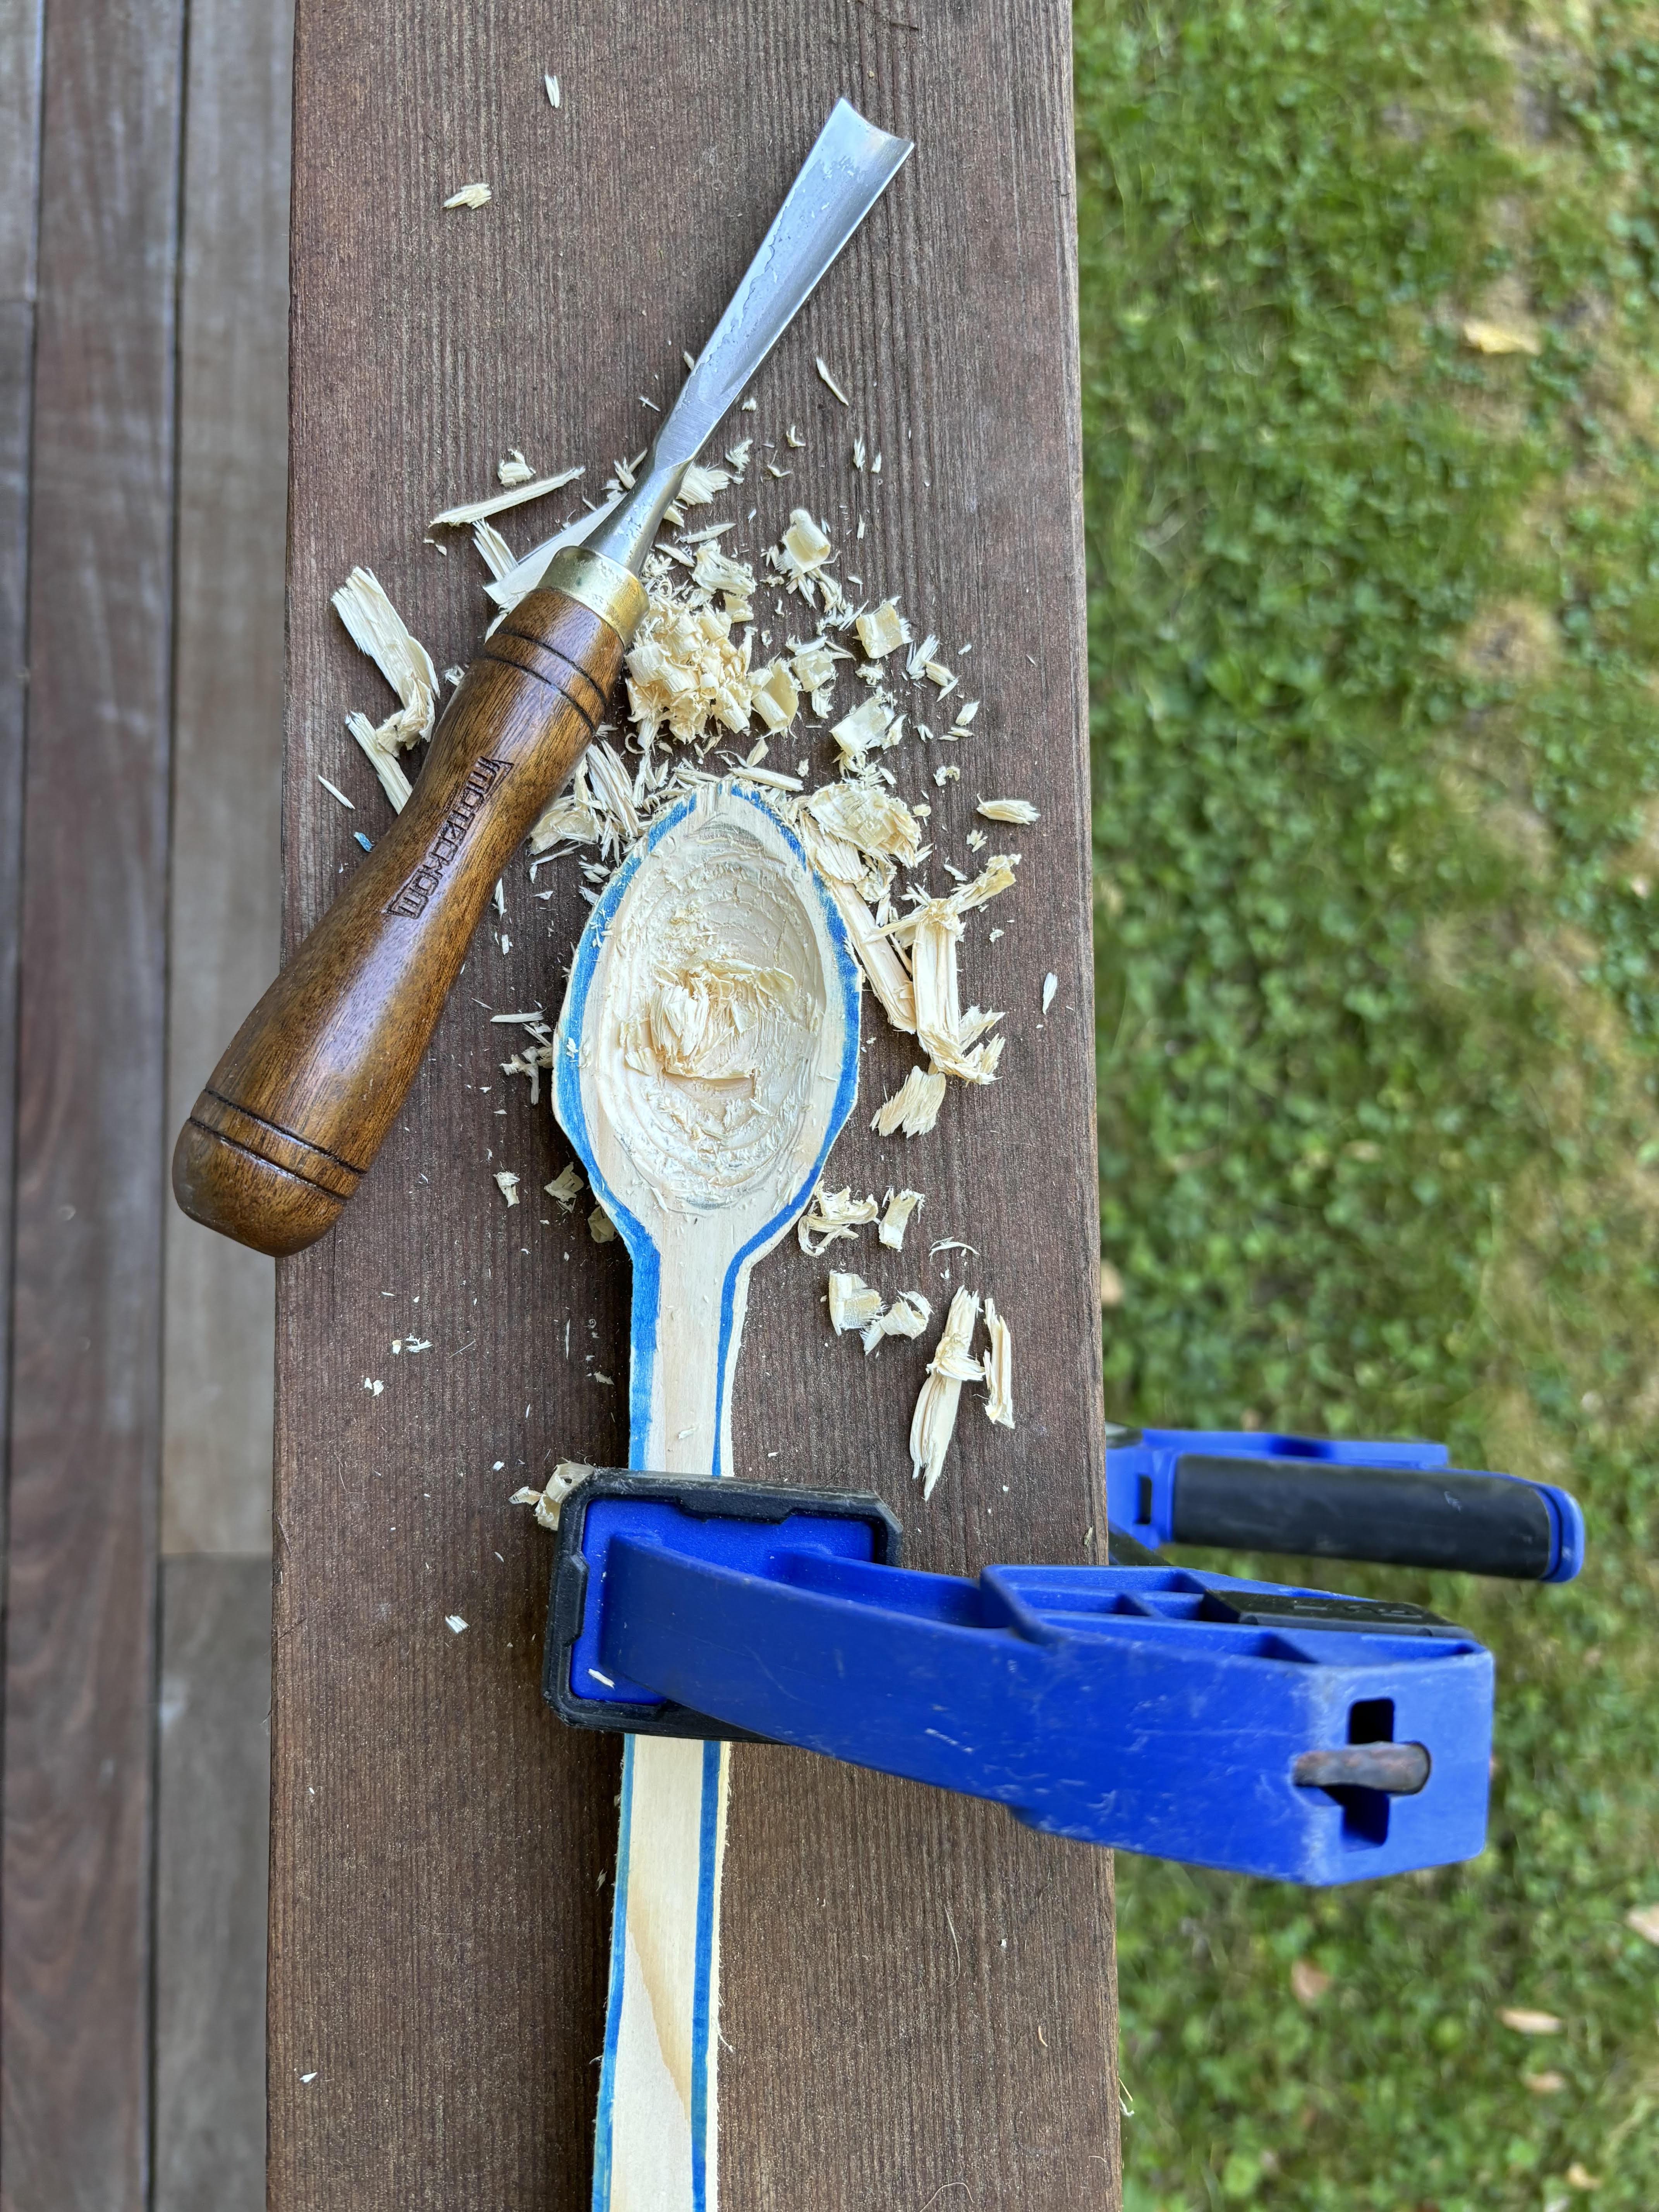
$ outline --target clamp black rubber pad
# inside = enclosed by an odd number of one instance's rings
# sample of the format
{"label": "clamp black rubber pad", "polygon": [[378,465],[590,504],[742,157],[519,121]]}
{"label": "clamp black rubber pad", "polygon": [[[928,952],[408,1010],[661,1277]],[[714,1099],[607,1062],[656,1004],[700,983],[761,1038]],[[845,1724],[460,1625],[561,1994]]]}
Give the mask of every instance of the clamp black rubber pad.
{"label": "clamp black rubber pad", "polygon": [[565,1500],[561,1509],[549,1604],[543,1682],[544,1697],[568,1725],[608,1732],[754,1742],[773,1741],[668,1700],[635,1703],[579,1695],[571,1687],[571,1659],[586,1618],[592,1565],[586,1545],[589,1508],[600,1500],[620,1499],[673,1508],[699,1522],[727,1521],[776,1525],[793,1516],[864,1523],[870,1534],[869,1559],[876,1565],[899,1566],[902,1528],[892,1510],[873,1493],[846,1492],[596,1468]]}

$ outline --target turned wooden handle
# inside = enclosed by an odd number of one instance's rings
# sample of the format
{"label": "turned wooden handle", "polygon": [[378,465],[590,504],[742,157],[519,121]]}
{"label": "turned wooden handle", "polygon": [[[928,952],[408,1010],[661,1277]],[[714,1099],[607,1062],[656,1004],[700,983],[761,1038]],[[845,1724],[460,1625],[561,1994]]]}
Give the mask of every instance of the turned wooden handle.
{"label": "turned wooden handle", "polygon": [[243,1024],[198,1100],[175,1146],[172,1182],[179,1206],[197,1220],[260,1251],[280,1255],[302,1249],[331,1228],[374,1157],[404,1097],[497,878],[538,815],[568,778],[602,719],[622,662],[624,640],[612,623],[562,590],[542,586],[521,601],[471,665],[438,726],[411,799]]}

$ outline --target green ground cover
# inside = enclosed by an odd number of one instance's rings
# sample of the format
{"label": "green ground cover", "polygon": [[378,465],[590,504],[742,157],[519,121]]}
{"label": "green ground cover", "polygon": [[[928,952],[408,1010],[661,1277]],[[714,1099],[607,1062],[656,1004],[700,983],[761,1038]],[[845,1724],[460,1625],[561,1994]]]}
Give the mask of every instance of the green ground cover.
{"label": "green ground cover", "polygon": [[[1103,1248],[1123,1293],[1103,1314],[1109,1408],[1120,1419],[1443,1437],[1458,1461],[1567,1480],[1587,1506],[1592,1565],[1569,1589],[1512,1589],[1451,1577],[1318,1576],[1415,1597],[1476,1627],[1499,1657],[1498,1757],[1488,1851],[1469,1868],[1330,1893],[1301,1893],[1123,1857],[1119,1864],[1127,2212],[1256,2203],[1304,2212],[1659,2208],[1659,1953],[1624,1917],[1659,1900],[1659,12],[1623,4],[1485,15],[1439,0],[1191,0],[1166,14],[1128,0],[1078,0],[1076,27],[1096,823]],[[1559,2016],[1559,2033],[1525,2039],[1497,2018],[1516,2005]]]}

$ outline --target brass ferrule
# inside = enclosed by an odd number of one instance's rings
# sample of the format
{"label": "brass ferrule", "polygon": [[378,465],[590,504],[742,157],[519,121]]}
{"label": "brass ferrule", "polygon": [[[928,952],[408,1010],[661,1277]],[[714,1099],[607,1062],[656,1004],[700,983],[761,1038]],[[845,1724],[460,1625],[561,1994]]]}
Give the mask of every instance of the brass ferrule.
{"label": "brass ferrule", "polygon": [[540,587],[556,589],[591,610],[614,629],[627,647],[646,611],[648,598],[644,586],[631,570],[604,554],[580,544],[565,548],[554,555],[539,580]]}

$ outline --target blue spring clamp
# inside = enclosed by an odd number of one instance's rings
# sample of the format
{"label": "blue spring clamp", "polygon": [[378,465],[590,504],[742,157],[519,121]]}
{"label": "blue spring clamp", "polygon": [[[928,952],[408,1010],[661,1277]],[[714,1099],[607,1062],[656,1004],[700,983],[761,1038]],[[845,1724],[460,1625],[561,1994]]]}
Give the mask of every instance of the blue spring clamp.
{"label": "blue spring clamp", "polygon": [[562,1505],[550,1609],[544,1693],[572,1726],[784,1743],[1002,1803],[1027,1825],[1072,1838],[1301,1883],[1339,1884],[1473,1857],[1484,1844],[1492,1723],[1493,1662],[1474,1636],[1420,1607],[1172,1568],[1113,1531],[1112,1553],[1135,1565],[986,1567],[976,1581],[902,1570],[898,1522],[878,1498],[595,1469]]}

